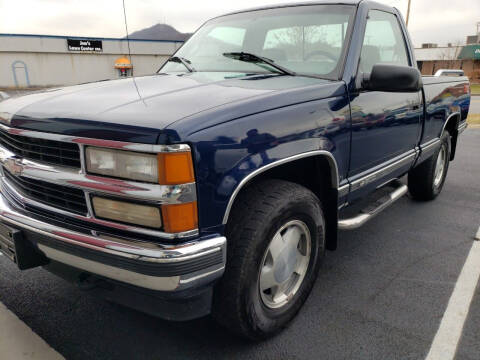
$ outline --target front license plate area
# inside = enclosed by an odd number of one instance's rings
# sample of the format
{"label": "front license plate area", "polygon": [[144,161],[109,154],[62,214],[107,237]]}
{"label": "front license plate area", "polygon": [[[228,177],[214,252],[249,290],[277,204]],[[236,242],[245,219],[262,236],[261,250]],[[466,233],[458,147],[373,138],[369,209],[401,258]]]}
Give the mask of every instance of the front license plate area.
{"label": "front license plate area", "polygon": [[21,235],[20,231],[16,230],[5,225],[0,222],[0,252],[12,261],[17,263],[16,257],[15,244],[14,237],[22,236]]}
{"label": "front license plate area", "polygon": [[0,224],[0,252],[16,264],[20,270],[24,270],[47,264],[48,260],[44,255],[37,251],[35,247],[28,241],[24,237],[22,231],[1,223]]}

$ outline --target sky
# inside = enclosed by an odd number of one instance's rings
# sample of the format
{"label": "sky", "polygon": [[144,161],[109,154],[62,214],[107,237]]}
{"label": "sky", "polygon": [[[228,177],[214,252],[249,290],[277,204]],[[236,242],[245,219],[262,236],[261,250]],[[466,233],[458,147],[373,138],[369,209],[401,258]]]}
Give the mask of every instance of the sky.
{"label": "sky", "polygon": [[[17,33],[101,37],[124,37],[125,33],[122,0],[0,0],[0,33]],[[206,0],[202,1],[182,0],[169,1],[155,0],[125,0],[129,33],[160,23],[168,23],[183,32],[193,32],[204,22],[210,18],[224,13],[246,8],[272,4],[295,2],[297,0]],[[464,43],[467,35],[476,34],[476,23],[480,21],[480,0],[412,0],[409,29],[415,46],[419,46],[427,41],[444,45],[449,43],[459,44]],[[396,7],[406,16],[408,0],[376,0]]]}

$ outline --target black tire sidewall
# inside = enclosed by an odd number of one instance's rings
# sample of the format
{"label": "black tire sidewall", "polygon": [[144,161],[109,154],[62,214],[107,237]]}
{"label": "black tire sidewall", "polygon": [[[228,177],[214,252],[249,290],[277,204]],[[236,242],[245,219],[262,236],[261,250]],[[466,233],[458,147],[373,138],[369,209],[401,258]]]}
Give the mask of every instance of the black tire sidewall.
{"label": "black tire sidewall", "polygon": [[[252,261],[250,272],[247,277],[248,282],[245,286],[244,310],[248,311],[246,315],[251,325],[257,328],[257,332],[269,336],[278,331],[288,323],[300,309],[309,293],[317,276],[319,267],[325,251],[325,224],[322,210],[316,198],[307,196],[297,199],[293,199],[286,203],[271,214],[271,219],[265,222],[256,242],[255,257]],[[299,289],[290,302],[279,309],[271,309],[264,305],[260,295],[258,282],[261,265],[265,252],[276,232],[285,224],[292,220],[300,220],[308,226],[311,237],[311,256],[306,274]]]}

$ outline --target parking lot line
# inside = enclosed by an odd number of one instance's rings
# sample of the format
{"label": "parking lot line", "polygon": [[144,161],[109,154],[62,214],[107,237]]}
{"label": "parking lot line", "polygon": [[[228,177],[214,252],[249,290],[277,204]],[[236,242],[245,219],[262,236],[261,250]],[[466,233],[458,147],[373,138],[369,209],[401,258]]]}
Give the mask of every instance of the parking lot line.
{"label": "parking lot line", "polygon": [[438,330],[436,334],[426,360],[445,360],[454,359],[457,347],[461,337],[464,324],[469,312],[469,308],[475,292],[476,287],[480,277],[480,242],[475,241],[472,246],[466,261],[459,276]]}
{"label": "parking lot line", "polygon": [[42,339],[37,335],[24,323],[20,320],[0,302],[0,354],[2,359],[16,359],[56,360],[65,359],[53,349]]}

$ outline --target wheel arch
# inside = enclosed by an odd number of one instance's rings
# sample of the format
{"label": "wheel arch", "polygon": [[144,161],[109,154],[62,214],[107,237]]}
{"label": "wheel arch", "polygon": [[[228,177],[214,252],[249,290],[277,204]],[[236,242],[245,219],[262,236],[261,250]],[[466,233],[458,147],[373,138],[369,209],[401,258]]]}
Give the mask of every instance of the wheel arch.
{"label": "wheel arch", "polygon": [[304,186],[313,192],[321,199],[324,209],[324,213],[326,224],[326,245],[328,250],[336,250],[337,240],[338,204],[338,195],[339,179],[338,166],[333,154],[325,150],[315,150],[308,152],[299,154],[273,162],[253,171],[240,182],[231,195],[224,214],[223,221],[223,225],[227,225],[232,208],[239,194],[244,191],[252,184],[267,178],[287,180]]}
{"label": "wheel arch", "polygon": [[440,135],[440,139],[445,131],[445,130],[449,130],[448,131],[451,136],[451,146],[450,161],[453,161],[455,157],[457,141],[458,137],[458,126],[460,122],[461,118],[461,113],[459,112],[453,112],[448,116],[442,129],[442,131]]}

